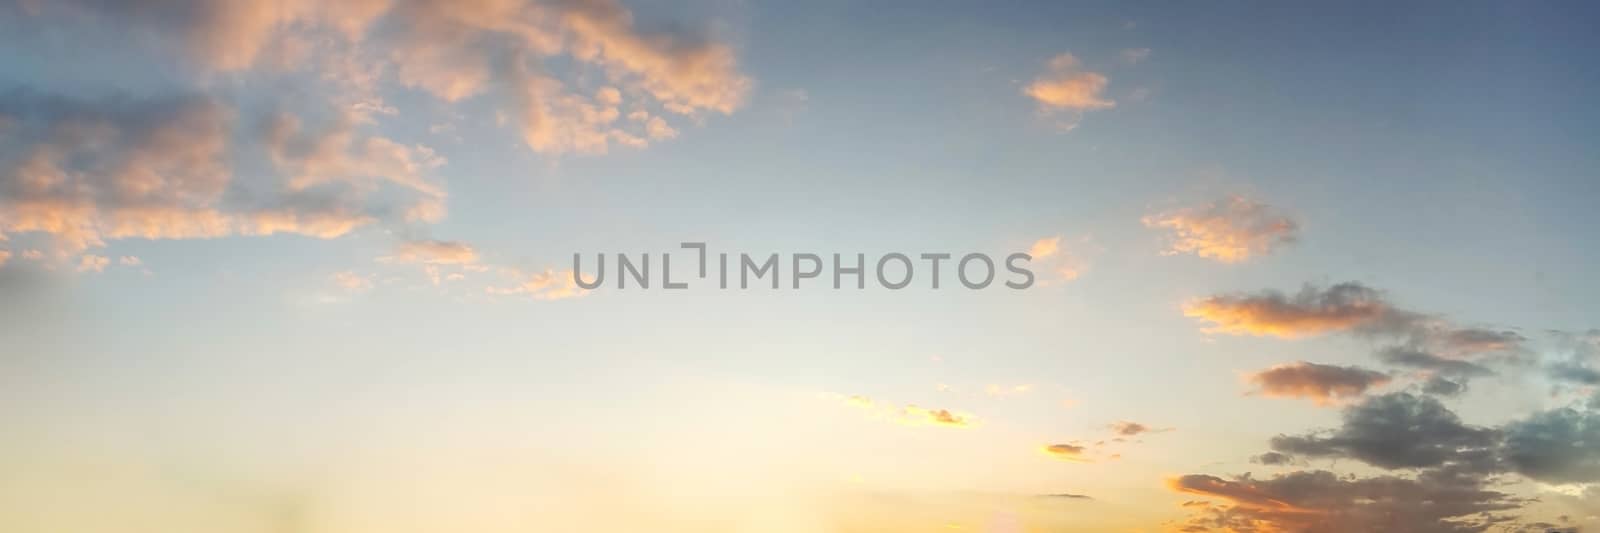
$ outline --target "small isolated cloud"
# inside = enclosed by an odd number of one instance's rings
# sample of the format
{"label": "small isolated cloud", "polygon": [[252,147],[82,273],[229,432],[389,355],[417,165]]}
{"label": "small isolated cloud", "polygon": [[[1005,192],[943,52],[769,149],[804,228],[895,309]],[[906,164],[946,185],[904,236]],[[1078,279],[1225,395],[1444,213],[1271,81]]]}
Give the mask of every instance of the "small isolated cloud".
{"label": "small isolated cloud", "polygon": [[1171,428],[1163,428],[1159,429],[1140,423],[1129,421],[1118,421],[1107,426],[1114,434],[1124,437],[1130,437],[1148,433],[1158,433],[1171,431]]}
{"label": "small isolated cloud", "polygon": [[1128,48],[1120,51],[1118,55],[1121,60],[1128,64],[1136,64],[1145,60],[1151,55],[1151,48]]}
{"label": "small isolated cloud", "polygon": [[496,295],[517,295],[529,297],[536,300],[557,300],[581,297],[587,295],[589,291],[578,286],[571,270],[556,271],[552,269],[535,272],[525,272],[512,268],[503,268],[501,273],[512,280],[512,285],[486,288],[486,293]]}
{"label": "small isolated cloud", "polygon": [[119,265],[132,267],[144,265],[142,261],[139,257],[134,256],[122,256],[117,260]]}
{"label": "small isolated cloud", "polygon": [[1088,449],[1086,446],[1073,444],[1064,444],[1053,444],[1043,447],[1042,451],[1048,455],[1055,458],[1075,462],[1090,462],[1086,455]]}
{"label": "small isolated cloud", "polygon": [[1055,255],[1060,249],[1061,236],[1057,236],[1037,240],[1029,249],[1028,254],[1036,260],[1045,259]]}
{"label": "small isolated cloud", "polygon": [[1063,118],[1058,124],[1064,129],[1069,130],[1075,127],[1085,112],[1115,107],[1115,102],[1106,98],[1104,92],[1109,80],[1105,75],[1083,69],[1078,59],[1070,53],[1063,53],[1048,61],[1047,70],[1023,88],[1022,92],[1036,102],[1041,115]]}
{"label": "small isolated cloud", "polygon": [[1146,227],[1165,229],[1171,233],[1169,247],[1163,251],[1163,255],[1191,254],[1225,263],[1238,263],[1255,256],[1263,255],[1297,240],[1300,226],[1293,219],[1268,205],[1254,200],[1236,196],[1199,206],[1178,209],[1145,216],[1142,221]]}
{"label": "small isolated cloud", "polygon": [[1377,290],[1352,282],[1335,285],[1324,290],[1308,284],[1295,296],[1269,290],[1254,294],[1219,295],[1191,302],[1183,307],[1185,316],[1212,323],[1204,332],[1233,335],[1270,336],[1285,338],[1298,338],[1349,330],[1379,321],[1393,310]]}
{"label": "small isolated cloud", "polygon": [[1309,399],[1319,405],[1330,405],[1360,396],[1370,389],[1386,384],[1392,379],[1384,373],[1353,366],[1336,366],[1299,361],[1275,366],[1248,376],[1246,380],[1260,387],[1261,394],[1270,397]]}
{"label": "small isolated cloud", "polygon": [[1056,493],[1052,494],[1044,494],[1039,496],[1043,498],[1059,499],[1078,500],[1093,500],[1094,498],[1088,495],[1071,493]]}
{"label": "small isolated cloud", "polygon": [[333,274],[330,278],[331,282],[336,286],[345,291],[350,292],[361,292],[369,290],[375,286],[371,276],[363,276],[351,271],[343,271]]}
{"label": "small isolated cloud", "polygon": [[4,266],[8,262],[12,256],[12,252],[8,250],[0,250],[0,266]]}
{"label": "small isolated cloud", "polygon": [[479,259],[477,251],[471,246],[461,242],[432,240],[414,240],[401,243],[397,248],[393,256],[381,258],[384,262],[418,263],[430,265],[464,265],[477,263]]}
{"label": "small isolated cloud", "polygon": [[970,424],[969,420],[964,416],[956,414],[946,409],[926,409],[915,406],[907,406],[901,411],[907,419],[924,422],[933,425],[956,427],[965,427]]}

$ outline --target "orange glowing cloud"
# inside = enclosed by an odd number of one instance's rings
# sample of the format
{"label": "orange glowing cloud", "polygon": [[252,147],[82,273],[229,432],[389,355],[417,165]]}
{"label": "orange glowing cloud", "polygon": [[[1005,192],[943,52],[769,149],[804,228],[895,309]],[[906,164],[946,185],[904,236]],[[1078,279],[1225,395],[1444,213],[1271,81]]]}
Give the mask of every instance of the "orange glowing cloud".
{"label": "orange glowing cloud", "polygon": [[1091,462],[1086,456],[1088,448],[1082,445],[1068,444],[1053,444],[1045,446],[1041,449],[1044,453],[1054,458],[1074,462]]}
{"label": "orange glowing cloud", "polygon": [[1193,301],[1183,307],[1183,315],[1211,323],[1205,332],[1233,335],[1270,336],[1285,338],[1298,338],[1354,329],[1391,317],[1393,310],[1377,291],[1354,283],[1343,283],[1323,291],[1308,285],[1298,294],[1291,296],[1275,291],[1267,291],[1257,294],[1220,295]]}
{"label": "orange glowing cloud", "polygon": [[1085,250],[1091,253],[1098,248],[1091,238],[1086,236],[1075,240],[1070,248],[1062,242],[1064,237],[1058,235],[1039,239],[1032,243],[1027,252],[1040,275],[1040,283],[1044,285],[1075,280],[1085,273],[1089,268],[1089,262],[1085,256]]}
{"label": "orange glowing cloud", "polygon": [[448,241],[428,240],[417,240],[402,242],[398,247],[394,256],[380,259],[387,262],[421,263],[434,265],[445,264],[460,265],[477,263],[479,256],[477,251],[471,246],[464,243]]}
{"label": "orange glowing cloud", "polygon": [[1275,366],[1247,376],[1246,380],[1260,387],[1261,394],[1268,397],[1308,399],[1319,405],[1329,405],[1360,396],[1370,389],[1390,383],[1391,378],[1383,373],[1352,366],[1341,366],[1318,364],[1301,361]]}
{"label": "orange glowing cloud", "polygon": [[[0,200],[0,233],[41,233],[50,237],[58,251],[72,253],[103,246],[112,239],[206,239],[240,235],[261,236],[285,233],[332,239],[379,220],[379,213],[396,215],[394,222],[436,222],[443,214],[444,192],[423,177],[425,171],[443,162],[423,146],[404,146],[382,137],[357,135],[343,118],[330,130],[303,132],[291,115],[276,116],[258,144],[233,146],[235,110],[212,99],[192,96],[153,100],[56,101],[45,96],[21,93],[0,107],[0,122],[10,121],[20,157],[0,168],[0,182],[10,193]],[[282,183],[236,184],[229,160],[249,148],[263,148],[285,179]],[[230,192],[259,189],[278,193],[249,193],[250,202],[227,201]],[[320,194],[331,187],[349,191],[333,198]],[[47,100],[49,113],[26,112]],[[78,138],[91,131],[94,139]]]}
{"label": "orange glowing cloud", "polygon": [[525,272],[512,268],[502,268],[502,274],[515,280],[512,285],[501,287],[490,287],[485,289],[486,293],[494,295],[522,295],[537,300],[557,300],[582,297],[591,292],[577,285],[570,270],[557,271],[550,269],[538,272]]}
{"label": "orange glowing cloud", "polygon": [[1180,209],[1146,216],[1141,221],[1148,227],[1169,230],[1171,242],[1163,255],[1190,254],[1226,263],[1237,263],[1272,251],[1297,239],[1299,228],[1294,220],[1263,203],[1241,197],[1234,197],[1200,206]]}
{"label": "orange glowing cloud", "polygon": [[1218,498],[1225,500],[1235,505],[1255,509],[1263,509],[1298,514],[1316,514],[1315,510],[1302,508],[1291,504],[1258,487],[1248,480],[1232,481],[1208,475],[1192,474],[1169,479],[1167,483],[1168,487],[1176,492]]}
{"label": "orange glowing cloud", "polygon": [[1047,66],[1047,71],[1023,89],[1023,93],[1032,98],[1040,105],[1041,110],[1047,112],[1059,110],[1084,111],[1115,107],[1115,102],[1104,98],[1103,94],[1109,80],[1104,75],[1082,69],[1079,60],[1070,53],[1063,53],[1051,59]]}

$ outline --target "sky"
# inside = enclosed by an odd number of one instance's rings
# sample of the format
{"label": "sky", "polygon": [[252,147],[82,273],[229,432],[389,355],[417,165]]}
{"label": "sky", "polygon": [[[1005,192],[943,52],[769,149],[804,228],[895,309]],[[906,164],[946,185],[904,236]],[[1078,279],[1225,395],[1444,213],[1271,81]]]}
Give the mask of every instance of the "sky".
{"label": "sky", "polygon": [[[1593,6],[1580,3],[1308,4],[421,0],[222,2],[199,0],[25,0],[0,2],[0,429],[0,530],[24,532],[1006,532],[1496,532],[1600,529],[1600,251],[1596,249],[1600,72]],[[830,270],[794,289],[785,269],[793,255],[984,254],[997,258],[1028,252],[1034,285],[973,290],[918,269],[908,289],[831,287]],[[685,242],[704,242],[710,254],[780,255],[782,289],[579,287],[572,268],[593,277],[593,258],[672,254],[674,277],[694,270]]]}

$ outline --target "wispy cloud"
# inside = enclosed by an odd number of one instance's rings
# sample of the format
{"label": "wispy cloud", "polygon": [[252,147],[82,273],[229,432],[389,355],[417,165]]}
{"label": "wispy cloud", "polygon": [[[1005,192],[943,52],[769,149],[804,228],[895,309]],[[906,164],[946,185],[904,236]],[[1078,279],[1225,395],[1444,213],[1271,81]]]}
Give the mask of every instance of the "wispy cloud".
{"label": "wispy cloud", "polygon": [[1036,240],[1029,248],[1028,253],[1032,258],[1033,269],[1039,273],[1040,283],[1045,285],[1076,280],[1090,269],[1090,255],[1097,247],[1091,238],[1086,236],[1064,244],[1062,236],[1057,235]]}
{"label": "wispy cloud", "polygon": [[1128,64],[1136,64],[1148,59],[1152,52],[1150,48],[1130,48],[1121,50],[1117,56],[1124,62]]}
{"label": "wispy cloud", "polygon": [[439,265],[464,265],[478,263],[479,253],[471,246],[463,242],[432,240],[412,240],[400,243],[397,247],[394,255],[379,259],[385,262],[416,263]]}
{"label": "wispy cloud", "polygon": [[559,271],[548,269],[542,271],[528,272],[509,267],[500,269],[502,276],[510,280],[510,285],[492,286],[485,289],[488,294],[521,296],[539,300],[558,300],[582,297],[591,292],[577,285],[570,270]]}
{"label": "wispy cloud", "polygon": [[369,275],[361,275],[351,271],[341,271],[330,276],[330,280],[334,285],[343,290],[349,292],[362,292],[370,290],[374,287],[373,276]]}
{"label": "wispy cloud", "polygon": [[859,394],[849,396],[834,396],[845,404],[867,412],[870,416],[903,425],[920,426],[935,426],[957,428],[964,428],[974,425],[976,421],[972,415],[941,408],[935,409],[924,408],[914,405],[898,405],[881,403]]}

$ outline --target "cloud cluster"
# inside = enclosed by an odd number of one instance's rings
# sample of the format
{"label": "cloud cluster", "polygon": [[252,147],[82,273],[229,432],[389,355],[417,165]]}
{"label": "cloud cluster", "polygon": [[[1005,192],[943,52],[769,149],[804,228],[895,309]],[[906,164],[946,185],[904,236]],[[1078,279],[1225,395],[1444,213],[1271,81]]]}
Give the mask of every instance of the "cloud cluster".
{"label": "cloud cluster", "polygon": [[200,0],[64,0],[50,3],[23,2],[24,10],[34,16],[64,15],[70,17],[94,17],[129,23],[144,30],[152,36],[169,40],[192,60],[223,72],[251,68],[282,35],[280,31],[291,26],[325,27],[350,37],[358,37],[389,5],[389,0],[353,0],[331,3],[308,0],[278,0],[271,2],[223,2]]}
{"label": "cloud cluster", "polygon": [[1199,206],[1183,208],[1145,216],[1142,221],[1147,227],[1165,229],[1170,233],[1170,243],[1164,255],[1191,254],[1225,263],[1238,263],[1254,257],[1267,254],[1298,239],[1299,225],[1295,220],[1264,203],[1237,196]]}
{"label": "cloud cluster", "polygon": [[[399,112],[380,97],[376,87],[384,82],[419,90],[450,104],[482,96],[494,99],[501,121],[513,127],[524,144],[541,154],[604,153],[613,145],[640,147],[679,135],[669,118],[731,113],[742,106],[753,82],[740,72],[732,47],[708,35],[679,28],[660,31],[640,30],[631,12],[615,0],[544,1],[358,0],[332,3],[298,0],[263,2],[215,2],[204,0],[135,0],[128,2],[70,0],[30,5],[24,12],[40,21],[82,27],[85,23],[124,27],[177,50],[199,69],[220,72],[308,70],[336,93],[325,97],[359,119]],[[352,148],[373,155],[396,147],[368,144]],[[345,140],[334,130],[326,142]]]}
{"label": "cloud cluster", "polygon": [[1302,533],[1340,533],[1358,531],[1403,531],[1417,533],[1463,533],[1484,531],[1507,519],[1494,513],[1518,509],[1527,501],[1490,489],[1475,479],[1432,473],[1411,478],[1387,475],[1365,478],[1343,477],[1326,470],[1292,472],[1260,480],[1247,475],[1228,478],[1192,473],[1169,480],[1169,486],[1179,493],[1206,498],[1186,506],[1196,512],[1175,527],[1182,532],[1220,531],[1239,533],[1297,532]]}
{"label": "cloud cluster", "polygon": [[[68,33],[117,28],[147,52],[176,57],[194,76],[180,95],[140,97],[67,97],[25,88],[0,95],[0,235],[41,234],[53,244],[56,257],[95,272],[97,260],[80,254],[118,239],[196,239],[291,234],[331,240],[375,224],[398,230],[441,221],[449,195],[435,173],[446,161],[428,146],[370,133],[379,118],[400,113],[380,92],[411,89],[436,98],[444,107],[482,97],[525,146],[544,154],[602,153],[612,146],[640,147],[680,135],[672,120],[700,121],[707,113],[728,114],[741,107],[753,82],[739,70],[733,48],[704,32],[678,27],[647,31],[617,0],[495,0],[491,1],[399,0],[216,2],[205,0],[23,2],[17,14]],[[394,260],[420,263],[437,279],[440,264],[472,264],[476,259],[407,242]],[[502,290],[556,298],[578,294],[547,282],[537,272]],[[265,79],[290,89],[264,98],[219,87],[215,76],[252,83]]]}
{"label": "cloud cluster", "polygon": [[[632,13],[614,0],[546,2],[524,0],[461,3],[438,0],[411,0],[396,6],[392,16],[394,29],[386,40],[399,82],[452,103],[492,92],[512,110],[506,115],[528,147],[542,153],[605,153],[610,145],[641,146],[678,135],[660,113],[691,116],[706,112],[728,114],[742,106],[752,82],[739,71],[732,48],[707,36],[683,31],[643,32],[635,26]],[[590,73],[607,83],[584,90],[565,82],[557,68],[564,63],[582,70],[566,73],[568,78],[584,78]]]}
{"label": "cloud cluster", "polygon": [[[115,239],[198,239],[242,235],[294,234],[332,239],[375,221],[432,221],[442,216],[444,192],[426,181],[424,173],[436,164],[425,147],[408,147],[379,136],[360,136],[342,129],[334,133],[301,133],[282,116],[257,142],[233,143],[239,133],[234,110],[210,98],[195,96],[150,100],[126,99],[78,100],[15,91],[0,99],[0,138],[0,233],[40,233],[48,236],[62,253],[77,253]],[[249,155],[254,146],[264,146],[283,174],[279,180],[237,181],[230,162]],[[413,193],[379,194],[395,188]]]}
{"label": "cloud cluster", "polygon": [[1468,425],[1436,399],[1425,395],[1398,392],[1373,397],[1345,409],[1340,427],[1298,435],[1280,435],[1270,440],[1273,451],[1257,457],[1257,463],[1273,465],[1295,464],[1296,458],[1350,460],[1397,473],[1370,477],[1340,476],[1324,471],[1296,471],[1260,481],[1247,475],[1226,479],[1200,473],[1171,479],[1172,489],[1220,503],[1193,506],[1195,512],[1179,528],[1185,531],[1348,531],[1385,530],[1460,532],[1484,531],[1493,525],[1512,522],[1512,518],[1499,512],[1521,508],[1530,501],[1492,490],[1504,476],[1514,475],[1549,484],[1587,484],[1600,482],[1600,411],[1595,401],[1533,413],[1498,427]]}
{"label": "cloud cluster", "polygon": [[1089,441],[1075,440],[1063,443],[1046,444],[1041,449],[1045,454],[1054,458],[1074,462],[1094,462],[1100,460],[1114,460],[1122,458],[1122,454],[1115,449],[1121,444],[1143,442],[1134,438],[1142,435],[1172,431],[1174,428],[1158,428],[1137,422],[1123,420],[1108,424],[1105,428],[1111,436]]}
{"label": "cloud cluster", "polygon": [[1527,362],[1529,339],[1515,331],[1472,326],[1461,326],[1441,317],[1400,308],[1389,301],[1384,293],[1356,282],[1346,282],[1324,288],[1308,284],[1293,295],[1274,290],[1218,295],[1191,301],[1182,308],[1185,315],[1210,324],[1203,331],[1214,334],[1264,336],[1292,339],[1340,333],[1381,342],[1374,355],[1384,364],[1416,372],[1426,392],[1448,396],[1461,393],[1470,379],[1496,374],[1489,364],[1520,365]]}

